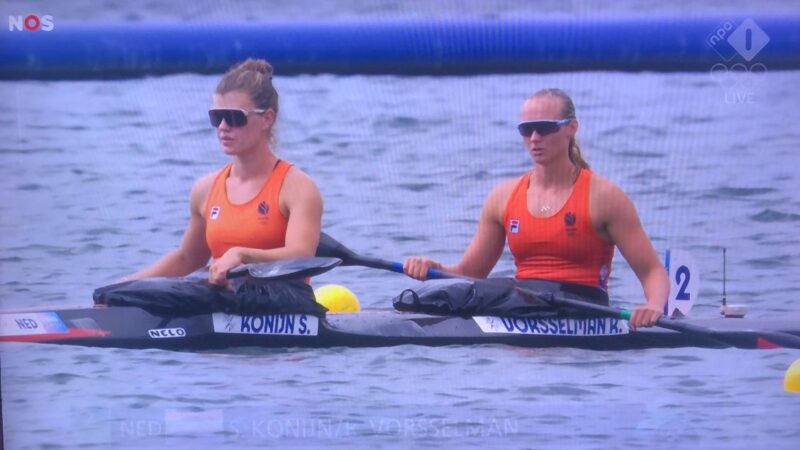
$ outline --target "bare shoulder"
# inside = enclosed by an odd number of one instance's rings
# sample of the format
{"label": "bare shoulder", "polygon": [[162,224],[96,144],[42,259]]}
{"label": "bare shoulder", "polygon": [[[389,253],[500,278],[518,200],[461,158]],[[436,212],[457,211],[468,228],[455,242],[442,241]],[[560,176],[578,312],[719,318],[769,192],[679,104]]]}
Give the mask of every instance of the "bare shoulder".
{"label": "bare shoulder", "polygon": [[286,209],[285,213],[292,209],[294,205],[312,205],[313,209],[322,209],[322,198],[321,193],[316,183],[311,177],[296,166],[292,166],[287,173],[280,195],[281,207]]}
{"label": "bare shoulder", "polygon": [[195,181],[190,196],[190,205],[194,212],[202,215],[202,212],[212,186],[218,172],[215,171],[207,174]]}
{"label": "bare shoulder", "polygon": [[198,189],[208,191],[211,187],[215,179],[219,172],[215,171],[207,174],[198,179],[195,183],[193,189]]}
{"label": "bare shoulder", "polygon": [[617,202],[623,199],[627,199],[627,196],[623,190],[613,182],[607,178],[594,172],[593,171],[592,176],[590,189],[592,197],[603,203],[617,201]]}
{"label": "bare shoulder", "polygon": [[195,181],[194,185],[192,189],[192,197],[199,196],[205,199],[213,184],[218,172],[212,172],[207,174]]}
{"label": "bare shoulder", "polygon": [[519,178],[511,178],[502,181],[493,188],[488,197],[484,206],[484,211],[501,223],[502,223],[504,210],[513,191],[519,181]]}
{"label": "bare shoulder", "polygon": [[504,180],[499,183],[494,187],[489,195],[489,201],[496,202],[504,206],[517,184],[520,178],[510,178]]}
{"label": "bare shoulder", "polygon": [[626,193],[618,186],[613,182],[604,176],[593,173],[590,191],[590,202],[591,214],[594,220],[598,220],[598,224],[604,224],[602,228],[611,223],[636,217],[637,213],[634,205]]}
{"label": "bare shoulder", "polygon": [[314,181],[311,177],[296,166],[292,166],[288,171],[285,178],[284,185],[288,187],[290,191],[311,192],[319,193],[319,189]]}

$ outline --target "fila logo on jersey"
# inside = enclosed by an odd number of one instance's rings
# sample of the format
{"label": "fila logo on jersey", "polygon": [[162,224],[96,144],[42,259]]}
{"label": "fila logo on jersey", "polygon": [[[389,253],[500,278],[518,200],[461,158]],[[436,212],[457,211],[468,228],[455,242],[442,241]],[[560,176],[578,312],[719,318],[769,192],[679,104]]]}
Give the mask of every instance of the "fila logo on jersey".
{"label": "fila logo on jersey", "polygon": [[520,230],[520,220],[518,219],[511,219],[509,223],[509,232],[513,234],[518,234]]}
{"label": "fila logo on jersey", "polygon": [[220,214],[221,208],[221,207],[217,205],[213,206],[210,211],[210,220],[217,220]]}

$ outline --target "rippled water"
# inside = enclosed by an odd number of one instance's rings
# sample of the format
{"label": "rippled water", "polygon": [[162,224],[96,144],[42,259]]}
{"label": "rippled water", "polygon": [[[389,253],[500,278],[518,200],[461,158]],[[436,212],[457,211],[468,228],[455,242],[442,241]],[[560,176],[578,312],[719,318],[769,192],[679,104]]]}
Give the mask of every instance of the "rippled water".
{"label": "rippled water", "polygon": [[[193,448],[218,444],[324,446],[510,445],[536,447],[791,448],[800,436],[798,398],[782,391],[782,376],[798,352],[689,349],[605,352],[562,349],[536,350],[491,346],[466,347],[252,351],[230,354],[113,350],[6,344],[1,347],[5,436],[10,448],[149,447]],[[753,316],[797,315],[800,286],[800,194],[794,153],[800,143],[796,128],[799,72],[774,72],[756,87],[753,104],[726,104],[725,91],[703,74],[635,74],[595,73],[434,78],[305,76],[278,79],[283,102],[279,127],[280,153],[316,178],[325,198],[324,229],[359,252],[396,259],[420,252],[453,262],[471,238],[484,196],[498,180],[524,172],[530,163],[513,127],[523,96],[542,86],[560,86],[573,93],[581,121],[580,137],[591,164],[630,193],[659,252],[668,247],[691,249],[703,271],[699,316],[714,315],[721,292],[721,248],[728,248],[728,299],[749,304]],[[88,305],[93,288],[149,263],[177,243],[187,218],[187,198],[193,180],[226,162],[204,117],[216,77],[179,75],[117,82],[5,82],[0,87],[9,101],[0,108],[0,165],[2,267],[0,289],[2,307]],[[344,267],[314,280],[348,285],[368,308],[389,308],[391,296],[416,283],[398,275]],[[620,256],[616,257],[611,288],[616,304],[638,303],[641,288]],[[512,261],[506,254],[495,272],[510,275]]]}
{"label": "rippled water", "polygon": [[[502,446],[536,448],[795,448],[800,438],[800,400],[782,390],[783,373],[800,352],[689,349],[600,352],[566,349],[522,349],[498,346],[299,350],[186,353],[4,344],[0,347],[5,448],[209,448],[216,445],[330,447]],[[316,178],[325,198],[324,229],[358,252],[394,259],[421,253],[454,262],[470,240],[485,195],[500,179],[521,174],[531,166],[514,128],[521,100],[546,85],[561,87],[573,94],[581,121],[580,138],[591,165],[629,192],[658,251],[680,247],[692,251],[702,270],[701,299],[693,314],[708,317],[716,313],[722,285],[722,247],[728,250],[728,299],[750,306],[750,316],[800,315],[800,177],[797,171],[800,72],[769,72],[759,79],[740,74],[719,84],[706,73],[672,74],[567,73],[434,78],[307,76],[276,79],[282,102],[279,123],[280,154]],[[226,162],[204,115],[217,77],[184,75],[121,81],[49,82],[0,82],[0,308],[89,305],[92,289],[149,263],[177,244],[188,216],[187,201],[193,180]],[[256,20],[268,14],[291,18],[447,16],[462,7],[464,16],[499,17],[529,10],[528,2],[437,2],[434,8],[410,2],[338,2],[338,7],[300,2],[274,9],[259,1],[238,9],[229,2],[196,2],[184,7],[82,2],[46,5],[57,18],[143,20],[155,18]],[[393,295],[416,283],[400,276],[356,268],[341,268],[315,279],[315,286],[331,282],[348,285],[366,308],[388,308]],[[601,3],[541,2],[546,13],[571,15],[658,12],[709,12],[693,2],[673,2],[656,7],[645,1]],[[628,307],[641,299],[639,283],[618,254],[610,286],[614,303]],[[708,6],[721,13],[740,11],[742,1]],[[506,254],[496,269],[497,275],[511,275],[512,261]],[[786,2],[763,2],[776,12],[790,8]],[[5,3],[9,8],[42,6],[28,1]]]}

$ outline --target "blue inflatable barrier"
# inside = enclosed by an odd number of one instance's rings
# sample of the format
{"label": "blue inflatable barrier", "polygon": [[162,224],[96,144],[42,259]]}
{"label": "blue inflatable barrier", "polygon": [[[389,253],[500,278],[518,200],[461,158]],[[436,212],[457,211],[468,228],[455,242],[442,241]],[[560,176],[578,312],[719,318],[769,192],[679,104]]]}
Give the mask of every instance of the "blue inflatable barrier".
{"label": "blue inflatable barrier", "polygon": [[55,23],[53,31],[3,31],[0,49],[0,79],[51,79],[127,77],[182,72],[219,73],[249,56],[269,59],[279,75],[303,73],[427,74],[431,75],[518,72],[544,72],[577,70],[664,71],[708,70],[717,63],[763,64],[768,70],[800,68],[800,16],[771,16],[747,18],[651,18],[512,20],[455,20],[298,22],[223,24],[152,24],[91,24]]}

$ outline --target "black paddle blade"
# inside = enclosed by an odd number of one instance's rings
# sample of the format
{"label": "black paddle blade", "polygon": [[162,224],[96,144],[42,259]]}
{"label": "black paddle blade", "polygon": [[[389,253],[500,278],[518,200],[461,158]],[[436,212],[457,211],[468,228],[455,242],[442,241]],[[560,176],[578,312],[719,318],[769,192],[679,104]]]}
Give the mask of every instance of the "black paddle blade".
{"label": "black paddle blade", "polygon": [[321,232],[316,254],[317,257],[339,258],[342,262],[342,265],[354,265],[353,261],[357,260],[358,256],[352,251],[326,233]]}
{"label": "black paddle blade", "polygon": [[403,267],[402,263],[397,263],[376,258],[369,257],[357,254],[324,232],[320,232],[320,239],[315,256],[322,257],[332,257],[342,259],[342,266],[361,266],[374,268],[391,271],[399,273],[403,273]]}
{"label": "black paddle blade", "polygon": [[278,280],[290,278],[298,278],[315,276],[328,271],[342,263],[342,259],[326,257],[304,257],[261,263],[248,264],[229,271],[227,278],[229,279],[247,276],[263,280]]}

